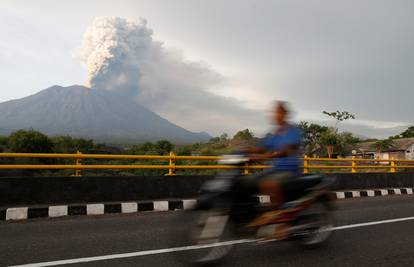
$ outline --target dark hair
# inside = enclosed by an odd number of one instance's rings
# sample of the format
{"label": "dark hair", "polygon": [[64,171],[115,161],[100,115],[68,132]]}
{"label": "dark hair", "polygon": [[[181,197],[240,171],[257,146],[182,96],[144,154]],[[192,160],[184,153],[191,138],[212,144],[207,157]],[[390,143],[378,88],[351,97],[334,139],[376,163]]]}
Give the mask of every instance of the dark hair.
{"label": "dark hair", "polygon": [[275,106],[277,109],[281,109],[283,112],[287,114],[288,113],[289,113],[288,103],[285,101],[276,101]]}

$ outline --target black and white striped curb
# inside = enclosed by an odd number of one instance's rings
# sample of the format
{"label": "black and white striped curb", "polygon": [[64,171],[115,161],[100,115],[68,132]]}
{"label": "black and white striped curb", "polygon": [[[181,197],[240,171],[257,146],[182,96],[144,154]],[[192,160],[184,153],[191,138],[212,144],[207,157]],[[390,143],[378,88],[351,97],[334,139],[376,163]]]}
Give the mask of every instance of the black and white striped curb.
{"label": "black and white striped curb", "polygon": [[[92,215],[115,214],[123,213],[124,214],[151,211],[163,211],[186,210],[191,209],[196,203],[196,199],[186,199],[184,200],[167,200],[136,202],[128,202],[104,204],[91,204],[69,205],[57,205],[42,207],[23,207],[9,208],[0,210],[0,220],[4,220],[8,221],[47,217],[51,218],[55,218],[76,215]],[[357,190],[349,191],[344,191],[332,192],[336,194],[336,198],[341,199],[395,195],[413,195],[413,188],[395,188],[393,189]],[[269,203],[270,199],[269,196],[263,195],[257,197],[257,201],[261,203]]]}
{"label": "black and white striped curb", "polygon": [[395,188],[391,189],[384,189],[362,190],[358,190],[348,191],[336,192],[336,198],[339,199],[353,198],[366,197],[386,196],[389,195],[413,195],[413,188]]}
{"label": "black and white striped curb", "polygon": [[195,205],[196,201],[195,199],[188,199],[186,200],[174,200],[156,201],[134,202],[128,202],[104,204],[92,204],[70,205],[58,205],[42,207],[26,207],[8,208],[0,211],[0,220],[4,220],[8,221],[13,220],[21,220],[45,217],[53,218],[77,215],[97,215],[123,213],[123,214],[150,211],[160,211],[185,210],[191,209]]}

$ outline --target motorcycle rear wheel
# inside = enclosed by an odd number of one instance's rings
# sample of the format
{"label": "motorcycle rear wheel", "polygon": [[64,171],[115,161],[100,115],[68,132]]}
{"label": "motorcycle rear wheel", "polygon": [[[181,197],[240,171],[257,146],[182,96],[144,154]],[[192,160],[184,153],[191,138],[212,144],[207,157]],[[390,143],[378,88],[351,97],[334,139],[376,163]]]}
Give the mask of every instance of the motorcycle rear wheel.
{"label": "motorcycle rear wheel", "polygon": [[302,233],[301,238],[297,239],[297,243],[301,246],[307,248],[315,248],[320,246],[329,240],[333,234],[334,224],[334,219],[332,210],[329,205],[330,204],[323,201],[318,201],[308,208],[303,215],[309,218],[301,223],[309,224],[309,228],[304,229]]}

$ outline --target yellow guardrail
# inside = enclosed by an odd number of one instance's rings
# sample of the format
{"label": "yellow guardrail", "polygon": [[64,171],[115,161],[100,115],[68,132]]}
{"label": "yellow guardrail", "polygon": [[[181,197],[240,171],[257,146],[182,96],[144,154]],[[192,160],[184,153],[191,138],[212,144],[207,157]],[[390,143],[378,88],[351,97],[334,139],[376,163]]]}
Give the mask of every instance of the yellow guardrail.
{"label": "yellow guardrail", "polygon": [[[268,165],[250,165],[246,163],[243,167],[239,167],[226,165],[177,165],[176,162],[182,160],[197,160],[195,161],[206,160],[217,161],[222,157],[218,156],[180,156],[176,155],[172,152],[168,155],[164,156],[158,155],[121,155],[99,154],[83,154],[79,152],[73,154],[41,153],[0,153],[0,158],[43,158],[66,159],[74,159],[74,164],[67,164],[63,165],[59,164],[40,165],[22,164],[0,164],[0,169],[71,169],[75,171],[74,176],[81,176],[81,170],[92,169],[163,169],[168,170],[167,175],[175,175],[176,170],[193,169],[231,169],[242,168],[244,174],[249,174],[251,170],[259,170],[271,167]],[[312,158],[304,156],[303,161],[303,173],[307,174],[314,170],[350,170],[350,172],[355,173],[363,169],[384,169],[390,172],[395,172],[400,169],[414,168],[414,160],[386,159],[375,159],[343,158],[332,159],[324,158]],[[161,165],[145,165],[127,164],[123,165],[99,164],[82,164],[83,159],[113,159],[158,160],[166,160],[169,164]],[[320,163],[326,163],[322,166]]]}

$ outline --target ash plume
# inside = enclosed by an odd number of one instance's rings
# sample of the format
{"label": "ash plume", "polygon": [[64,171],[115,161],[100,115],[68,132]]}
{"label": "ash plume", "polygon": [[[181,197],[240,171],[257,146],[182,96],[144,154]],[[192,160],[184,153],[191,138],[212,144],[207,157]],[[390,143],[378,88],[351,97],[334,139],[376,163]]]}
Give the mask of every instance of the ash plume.
{"label": "ash plume", "polygon": [[209,68],[206,64],[199,62],[187,61],[180,51],[165,48],[162,42],[153,40],[153,30],[147,27],[147,22],[143,18],[137,21],[116,17],[98,17],[86,31],[82,45],[77,54],[82,64],[87,68],[88,74],[86,82],[88,87],[104,90],[113,90],[126,94],[164,117],[192,130],[202,131],[206,130],[212,133],[233,132],[248,127],[255,129],[263,125],[263,115],[256,111],[243,107],[243,103],[233,98],[223,97],[209,91],[221,86],[225,80],[223,76]]}

